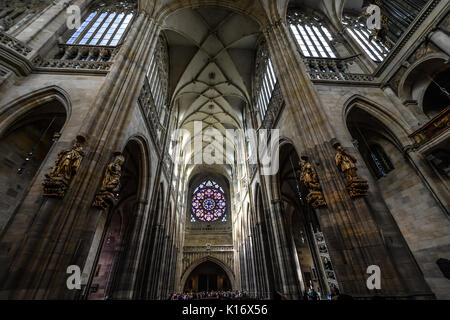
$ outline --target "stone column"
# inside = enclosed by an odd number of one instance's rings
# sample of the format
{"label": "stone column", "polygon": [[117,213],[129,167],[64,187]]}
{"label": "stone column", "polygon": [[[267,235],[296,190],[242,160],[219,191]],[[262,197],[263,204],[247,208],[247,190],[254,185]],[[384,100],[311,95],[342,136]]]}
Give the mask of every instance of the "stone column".
{"label": "stone column", "polygon": [[[145,73],[155,46],[159,30],[158,24],[143,11],[136,18],[125,42],[119,52],[116,60],[79,132],[79,140],[84,142],[85,156],[72,182],[68,191],[63,199],[49,199],[41,197],[43,187],[35,184],[43,182],[39,179],[32,187],[41,192],[41,194],[28,195],[0,239],[0,246],[5,249],[0,253],[0,280],[1,296],[5,298],[40,299],[74,298],[77,294],[76,290],[68,290],[66,285],[67,275],[66,270],[69,265],[77,265],[83,267],[88,256],[101,211],[90,209],[106,164],[110,159],[111,154],[124,146],[120,145],[122,128],[126,126],[127,116],[134,106],[145,78]],[[54,164],[46,164],[42,166],[47,169]],[[58,150],[53,149],[53,154],[58,152],[61,146],[57,145]],[[47,161],[54,162],[54,156]]]}
{"label": "stone column", "polygon": [[[290,137],[301,154],[309,157],[319,177],[327,204],[327,208],[316,210],[322,230],[327,241],[332,260],[342,292],[357,297],[372,297],[376,292],[368,290],[366,283],[368,276],[365,272],[369,266],[376,265],[380,267],[382,288],[376,293],[387,295],[407,296],[412,295],[421,295],[423,291],[410,288],[406,286],[393,261],[396,257],[391,254],[373,216],[376,212],[372,209],[369,201],[365,197],[353,199],[348,194],[343,175],[338,169],[335,162],[336,153],[331,143],[335,135],[331,128],[324,110],[300,59],[285,21],[280,20],[267,27],[265,31],[272,59],[276,68],[282,92],[286,105],[286,127],[293,132]],[[413,274],[414,281],[423,288],[424,279],[419,274]],[[274,212],[281,210],[274,205]],[[358,166],[366,166],[363,162]],[[272,221],[277,221],[275,215]],[[277,249],[283,250],[282,246]]]}
{"label": "stone column", "polygon": [[449,56],[450,56],[450,36],[446,33],[439,29],[437,29],[428,34],[428,39],[439,48]]}

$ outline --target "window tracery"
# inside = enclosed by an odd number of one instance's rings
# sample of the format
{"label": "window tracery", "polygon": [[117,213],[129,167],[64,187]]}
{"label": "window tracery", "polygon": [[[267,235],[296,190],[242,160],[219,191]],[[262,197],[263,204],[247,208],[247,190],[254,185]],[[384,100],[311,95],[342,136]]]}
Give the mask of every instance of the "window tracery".
{"label": "window tracery", "polygon": [[256,106],[260,113],[262,120],[265,116],[270,102],[272,98],[277,81],[278,81],[275,72],[273,64],[269,56],[267,48],[265,43],[261,43],[258,49],[256,59],[255,77],[254,86],[254,98],[256,102]]}
{"label": "window tracery", "polygon": [[67,44],[93,45],[102,46],[116,46],[124,36],[131,22],[136,10],[136,3],[133,1],[110,2],[98,1],[90,8],[90,12],[79,28],[75,31],[66,43]]}
{"label": "window tracery", "polygon": [[321,17],[317,15],[311,16],[297,9],[291,9],[286,16],[291,30],[303,55],[307,57],[336,58],[336,55],[332,43],[334,39],[331,33]]}
{"label": "window tracery", "polygon": [[226,204],[225,193],[222,187],[212,180],[209,180],[202,183],[194,190],[193,194],[192,203],[191,222],[201,221],[199,222],[214,222],[219,221],[226,222]]}

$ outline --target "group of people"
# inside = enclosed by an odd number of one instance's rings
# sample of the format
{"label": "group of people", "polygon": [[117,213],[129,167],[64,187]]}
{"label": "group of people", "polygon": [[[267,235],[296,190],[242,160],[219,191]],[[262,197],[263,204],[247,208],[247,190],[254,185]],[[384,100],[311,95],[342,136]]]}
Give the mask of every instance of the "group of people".
{"label": "group of people", "polygon": [[331,288],[331,293],[326,297],[322,296],[321,292],[319,291],[316,292],[313,287],[309,288],[303,292],[303,300],[313,301],[314,300],[326,300],[324,299],[331,300],[338,300],[340,296],[340,294],[338,289],[334,287]]}
{"label": "group of people", "polygon": [[191,293],[173,293],[169,300],[199,300],[210,299],[235,300],[239,300],[247,298],[247,294],[245,292],[237,291],[212,291],[208,292],[204,291],[205,292]]}

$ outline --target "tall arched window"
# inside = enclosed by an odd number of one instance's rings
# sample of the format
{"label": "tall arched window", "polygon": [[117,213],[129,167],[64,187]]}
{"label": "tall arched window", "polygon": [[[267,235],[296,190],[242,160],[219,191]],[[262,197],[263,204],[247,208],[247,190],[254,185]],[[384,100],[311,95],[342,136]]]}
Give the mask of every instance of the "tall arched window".
{"label": "tall arched window", "polygon": [[317,16],[310,17],[300,10],[289,10],[287,17],[291,30],[303,55],[307,57],[336,58],[336,55],[332,45],[333,37],[321,18]]}
{"label": "tall arched window", "polygon": [[274,92],[275,86],[278,80],[277,79],[273,65],[273,64],[267,52],[267,49],[264,44],[261,44],[258,50],[256,60],[255,83],[254,90],[255,88],[255,98],[257,109],[259,110],[262,120],[265,117],[269,104]]}
{"label": "tall arched window", "polygon": [[219,221],[226,222],[226,202],[225,193],[221,186],[220,186],[215,182],[211,180],[201,183],[194,191],[192,201],[191,223],[197,221],[204,222],[214,222]]}
{"label": "tall arched window", "polygon": [[163,122],[164,116],[166,109],[165,107],[168,94],[169,66],[169,59],[167,42],[164,37],[160,37],[154,54],[147,72],[147,77],[149,82],[154,104],[162,122]]}
{"label": "tall arched window", "polygon": [[116,46],[126,33],[134,15],[136,7],[135,1],[124,1],[114,2],[98,1],[90,8],[90,12],[79,28],[72,35],[66,43],[66,44],[70,44],[108,46]]}
{"label": "tall arched window", "polygon": [[394,170],[394,166],[382,147],[377,144],[372,144],[369,149],[369,163],[375,174],[378,179],[383,177],[393,170]]}

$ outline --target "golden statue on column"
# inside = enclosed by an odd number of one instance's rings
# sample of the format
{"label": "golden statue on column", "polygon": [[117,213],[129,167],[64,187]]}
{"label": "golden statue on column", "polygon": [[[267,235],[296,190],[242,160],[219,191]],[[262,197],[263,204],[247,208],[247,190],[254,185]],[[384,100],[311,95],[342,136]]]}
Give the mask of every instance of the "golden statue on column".
{"label": "golden statue on column", "polygon": [[108,164],[102,182],[100,189],[96,195],[92,206],[96,208],[105,210],[111,206],[117,200],[120,189],[120,180],[122,173],[122,167],[124,163],[125,159],[122,154],[117,154],[115,158],[112,162]]}
{"label": "golden statue on column", "polygon": [[323,195],[316,171],[308,161],[308,157],[303,156],[300,162],[300,180],[308,189],[309,193],[306,198],[307,202],[312,205],[313,208],[317,208],[322,207],[327,205]]}
{"label": "golden statue on column", "polygon": [[340,143],[336,142],[333,146],[338,152],[335,157],[335,161],[337,166],[344,174],[347,184],[347,189],[351,197],[353,198],[365,196],[367,195],[368,188],[368,184],[366,180],[361,178],[357,174],[357,170],[356,165],[357,159],[353,156],[344,150]]}
{"label": "golden statue on column", "polygon": [[45,196],[52,197],[63,198],[69,186],[79,167],[84,156],[83,148],[80,143],[76,142],[70,149],[61,151],[58,154],[55,164],[51,170],[50,173],[45,175],[45,179],[43,183]]}

